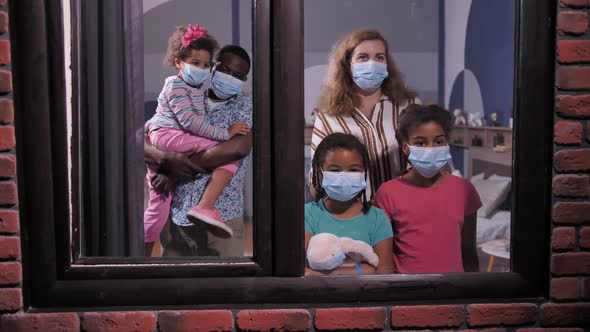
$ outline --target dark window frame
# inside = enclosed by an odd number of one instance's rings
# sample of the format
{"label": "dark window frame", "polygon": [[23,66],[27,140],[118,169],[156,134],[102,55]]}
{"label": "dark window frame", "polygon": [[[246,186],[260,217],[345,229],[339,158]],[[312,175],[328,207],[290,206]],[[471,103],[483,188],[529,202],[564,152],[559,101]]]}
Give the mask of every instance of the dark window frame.
{"label": "dark window frame", "polygon": [[[74,201],[71,239],[72,255],[62,259],[67,269],[66,278],[75,278],[97,274],[124,278],[131,271],[141,271],[144,276],[193,276],[206,274],[210,276],[267,275],[271,273],[272,250],[267,241],[256,242],[254,258],[219,259],[222,264],[211,264],[210,258],[201,257],[187,258],[143,258],[143,240],[139,245],[135,239],[143,239],[143,227],[138,231],[137,224],[142,225],[143,199],[140,207],[136,206],[138,196],[143,197],[143,179],[133,174],[144,169],[143,156],[143,127],[138,129],[132,125],[143,124],[143,98],[137,98],[137,90],[143,91],[143,36],[143,26],[141,0],[120,1],[116,0],[92,1],[72,0],[72,68],[74,97],[73,102],[73,171],[77,173],[72,176]],[[270,197],[269,176],[263,176],[270,161],[258,156],[269,155],[270,145],[268,108],[261,97],[255,97],[261,101],[254,119],[257,130],[254,139],[254,166],[261,171],[257,176],[257,182],[262,185],[255,190],[262,197]],[[255,238],[270,237],[270,215],[263,203],[255,202],[256,220]],[[269,58],[268,39],[258,38],[253,41],[256,49],[252,76],[268,77],[268,68],[256,66],[256,60]],[[105,138],[112,141],[113,133],[124,139],[125,143],[118,146],[101,142]],[[255,94],[265,95],[269,85],[268,79],[255,87]],[[123,264],[119,269],[104,271],[104,264]],[[165,271],[153,272],[153,264],[166,264]],[[252,13],[259,16],[269,9],[262,5]],[[127,113],[140,115],[140,120],[121,115]],[[125,124],[126,128],[113,124],[113,119]],[[122,227],[126,220],[135,227]],[[129,66],[124,65],[125,59],[132,59]],[[128,246],[120,246],[126,242],[135,242]],[[81,237],[86,240],[83,246],[80,242]],[[110,107],[104,106],[106,99]],[[261,24],[267,18],[261,17]],[[107,125],[100,125],[101,119]],[[105,150],[110,157],[104,157]],[[121,84],[107,83],[117,81]],[[139,142],[134,141],[141,136]]]}
{"label": "dark window frame", "polygon": [[[555,1],[519,0],[517,7],[514,138],[514,222],[512,226],[512,272],[500,273],[310,277],[303,277],[303,208],[303,189],[303,149],[284,149],[303,145],[303,43],[302,0],[281,1],[256,0],[254,8],[255,146],[255,258],[203,262],[199,259],[77,258],[72,256],[69,228],[68,176],[64,166],[67,160],[64,68],[61,2],[48,0],[22,0],[10,4],[10,8],[17,146],[25,307],[31,310],[47,310],[53,307],[79,308],[92,306],[159,305],[181,305],[236,306],[253,303],[413,302],[417,301],[442,302],[493,300],[512,301],[548,296],[549,234],[551,212],[552,137],[555,52]],[[30,68],[35,68],[35,89],[31,89]]]}

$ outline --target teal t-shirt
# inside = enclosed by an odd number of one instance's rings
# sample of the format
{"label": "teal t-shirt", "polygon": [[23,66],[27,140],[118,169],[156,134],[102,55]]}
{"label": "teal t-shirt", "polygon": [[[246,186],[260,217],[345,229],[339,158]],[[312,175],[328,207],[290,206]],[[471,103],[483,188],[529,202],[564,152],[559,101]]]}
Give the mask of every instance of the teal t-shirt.
{"label": "teal t-shirt", "polygon": [[385,214],[381,209],[372,206],[366,214],[362,213],[355,217],[350,219],[338,219],[328,212],[323,204],[322,200],[305,204],[305,231],[313,235],[321,233],[330,233],[340,237],[348,237],[357,240],[363,241],[373,246],[385,239],[392,237],[393,233],[391,223]]}

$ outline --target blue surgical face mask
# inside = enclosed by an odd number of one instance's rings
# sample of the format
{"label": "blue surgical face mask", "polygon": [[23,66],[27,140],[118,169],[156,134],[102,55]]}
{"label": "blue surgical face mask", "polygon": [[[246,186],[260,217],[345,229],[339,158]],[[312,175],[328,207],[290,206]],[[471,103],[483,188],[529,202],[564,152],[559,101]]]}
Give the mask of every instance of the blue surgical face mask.
{"label": "blue surgical face mask", "polygon": [[430,178],[436,175],[440,170],[451,158],[449,147],[449,145],[437,147],[419,147],[410,145],[410,154],[408,158],[414,168],[423,176],[427,178]]}
{"label": "blue surgical face mask", "polygon": [[184,68],[182,71],[182,79],[188,84],[196,87],[201,85],[209,76],[209,69],[202,69],[196,66],[184,62]]}
{"label": "blue surgical face mask", "polygon": [[321,262],[314,262],[308,259],[308,263],[310,268],[314,270],[333,270],[341,266],[345,260],[346,256],[342,250],[338,249],[334,254],[334,255],[328,258]]}
{"label": "blue surgical face mask", "polygon": [[240,92],[243,85],[244,81],[238,79],[228,74],[219,71],[215,71],[215,72],[211,80],[211,86],[216,96],[222,99],[228,99],[236,95]]}
{"label": "blue surgical face mask", "polygon": [[355,63],[353,65],[353,79],[357,86],[366,91],[372,91],[380,87],[384,79],[388,77],[387,65],[384,63],[378,62],[371,60],[371,61]]}
{"label": "blue surgical face mask", "polygon": [[356,197],[361,191],[366,189],[365,172],[343,172],[323,171],[323,175],[322,186],[329,198],[338,201],[349,201]]}

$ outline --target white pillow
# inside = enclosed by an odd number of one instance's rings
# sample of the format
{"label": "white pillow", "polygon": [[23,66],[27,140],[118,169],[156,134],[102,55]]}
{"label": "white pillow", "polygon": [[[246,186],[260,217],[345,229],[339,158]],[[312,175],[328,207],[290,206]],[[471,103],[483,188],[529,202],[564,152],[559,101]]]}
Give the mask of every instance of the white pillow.
{"label": "white pillow", "polygon": [[511,177],[507,176],[502,176],[495,174],[493,174],[488,177],[489,180],[498,180],[511,181]]}
{"label": "white pillow", "polygon": [[471,182],[479,181],[484,179],[484,173],[480,173],[476,175],[473,175],[470,179]]}
{"label": "white pillow", "polygon": [[482,206],[478,211],[478,216],[489,218],[508,196],[511,186],[511,182],[510,178],[499,179],[498,177],[489,179],[481,179],[473,177],[471,181],[478,193],[482,202]]}

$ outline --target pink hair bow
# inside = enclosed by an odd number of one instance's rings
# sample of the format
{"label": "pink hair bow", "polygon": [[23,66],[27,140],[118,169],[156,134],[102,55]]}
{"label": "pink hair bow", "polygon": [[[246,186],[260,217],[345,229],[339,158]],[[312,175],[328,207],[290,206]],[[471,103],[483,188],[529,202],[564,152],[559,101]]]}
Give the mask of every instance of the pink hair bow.
{"label": "pink hair bow", "polygon": [[181,40],[182,46],[182,48],[187,47],[193,41],[201,38],[205,38],[207,35],[208,30],[204,27],[200,27],[199,23],[194,27],[189,24],[186,32],[183,36]]}

